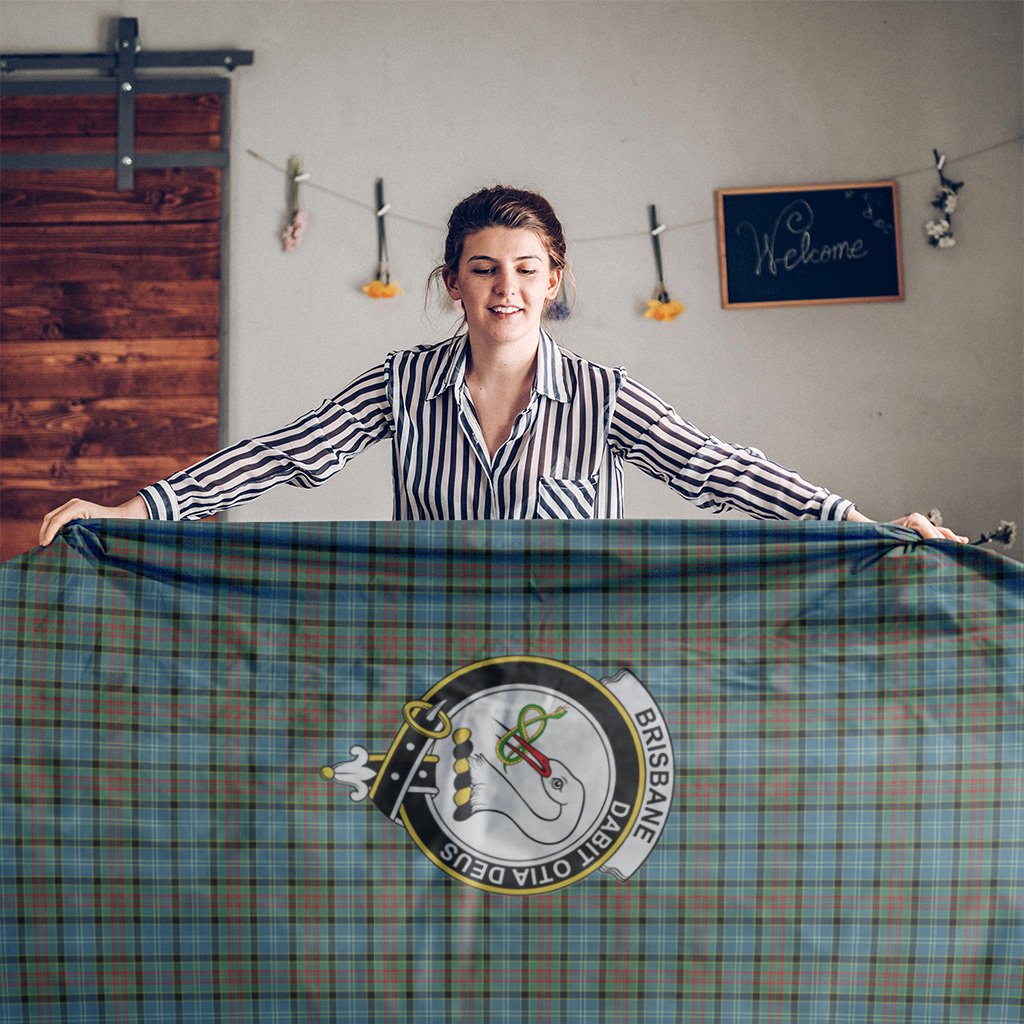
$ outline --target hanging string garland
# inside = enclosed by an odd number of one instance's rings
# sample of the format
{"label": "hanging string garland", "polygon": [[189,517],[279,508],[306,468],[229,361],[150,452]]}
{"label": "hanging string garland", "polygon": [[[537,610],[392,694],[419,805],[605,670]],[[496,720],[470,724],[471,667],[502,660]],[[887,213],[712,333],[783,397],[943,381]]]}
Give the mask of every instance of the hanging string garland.
{"label": "hanging string garland", "polygon": [[[308,216],[298,203],[298,184],[303,181],[308,187],[346,203],[368,210],[377,216],[378,232],[378,273],[376,278],[361,289],[373,298],[385,298],[400,294],[402,289],[391,282],[387,262],[386,236],[383,219],[391,207],[383,202],[382,190],[374,207],[344,193],[313,181],[308,173],[303,173],[300,166],[283,168],[251,149],[246,149],[249,156],[280,172],[288,174],[295,190],[289,202],[291,220],[283,238],[285,250],[290,251],[297,247],[308,225]],[[952,214],[956,207],[957,194],[964,183],[953,181],[943,174],[946,157],[933,150],[935,164],[913,169],[889,177],[899,179],[936,169],[941,183],[932,205],[944,215],[927,223],[925,228],[929,244],[938,248],[948,248],[955,244],[952,227]],[[656,264],[660,258],[659,235],[715,223],[715,218],[710,216],[672,225],[653,224],[649,231],[580,237],[572,240],[573,245],[627,240],[645,236],[651,237],[655,246]],[[653,320],[668,321],[683,313],[683,305],[666,298],[662,269],[658,264],[658,287],[643,316]],[[563,288],[549,306],[549,319],[564,319],[570,309]],[[957,159],[964,160],[1022,141],[1024,135],[1017,135],[962,155]],[[443,226],[395,213],[389,213],[395,220],[445,234]]]}
{"label": "hanging string garland", "polygon": [[299,192],[301,183],[309,179],[310,175],[303,172],[301,160],[298,156],[292,156],[288,163],[287,172],[289,223],[282,235],[283,250],[287,252],[297,249],[308,226],[308,214],[301,207]]}
{"label": "hanging string garland", "polygon": [[655,205],[649,205],[650,234],[654,255],[657,274],[657,282],[654,292],[654,296],[648,303],[648,307],[643,315],[646,318],[661,322],[671,322],[685,310],[681,303],[671,300],[664,282],[664,275],[662,255],[659,236],[666,230],[665,225],[659,223]]}
{"label": "hanging string garland", "polygon": [[924,226],[930,245],[939,248],[949,248],[956,244],[952,224],[952,215],[957,205],[957,194],[964,184],[947,178],[943,172],[946,156],[933,149],[936,170],[940,180],[939,190],[931,205],[944,215],[937,220],[931,220]]}
{"label": "hanging string garland", "polygon": [[375,279],[363,286],[361,290],[372,299],[392,298],[402,293],[400,287],[391,281],[386,232],[385,219],[391,205],[384,202],[383,179],[377,178],[375,186],[378,250],[377,267]]}

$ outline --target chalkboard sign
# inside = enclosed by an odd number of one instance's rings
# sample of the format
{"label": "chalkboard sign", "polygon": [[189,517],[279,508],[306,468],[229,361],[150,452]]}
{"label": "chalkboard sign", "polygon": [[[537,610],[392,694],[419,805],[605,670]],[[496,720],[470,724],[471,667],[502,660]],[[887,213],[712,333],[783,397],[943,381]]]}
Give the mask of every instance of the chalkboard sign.
{"label": "chalkboard sign", "polygon": [[904,298],[897,185],[893,180],[844,184],[721,190],[716,195],[723,308],[900,300]]}

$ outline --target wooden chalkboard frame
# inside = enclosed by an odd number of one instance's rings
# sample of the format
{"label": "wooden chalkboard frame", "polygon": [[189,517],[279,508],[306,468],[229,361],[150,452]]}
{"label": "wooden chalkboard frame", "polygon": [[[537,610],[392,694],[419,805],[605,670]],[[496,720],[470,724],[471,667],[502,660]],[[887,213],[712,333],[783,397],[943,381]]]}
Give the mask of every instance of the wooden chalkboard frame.
{"label": "wooden chalkboard frame", "polygon": [[[727,309],[892,301],[903,301],[904,293],[898,184],[892,180],[826,184],[719,189],[716,200],[722,307]],[[842,212],[848,225],[862,220],[865,233],[854,238],[830,238],[826,218],[824,238],[812,238],[809,229],[814,223],[814,212],[808,203],[819,197],[836,210],[847,202],[861,202],[858,214]],[[745,224],[749,227],[745,259],[758,265],[753,271],[739,270],[740,244],[736,231]],[[748,220],[752,212],[762,213],[775,233],[757,235],[763,224],[755,225]],[[872,261],[870,275],[863,272],[858,282],[859,261],[870,252],[878,254]],[[813,263],[813,269],[794,280],[779,281],[778,272],[802,271]],[[779,245],[777,231],[788,210],[791,214],[783,228],[785,241]],[[824,268],[834,259],[834,266],[843,268],[843,278],[829,277],[832,267]],[[811,213],[811,222],[801,221],[801,201]],[[767,258],[772,280],[759,278]],[[887,216],[875,216],[872,199]],[[743,197],[736,203],[731,197]]]}

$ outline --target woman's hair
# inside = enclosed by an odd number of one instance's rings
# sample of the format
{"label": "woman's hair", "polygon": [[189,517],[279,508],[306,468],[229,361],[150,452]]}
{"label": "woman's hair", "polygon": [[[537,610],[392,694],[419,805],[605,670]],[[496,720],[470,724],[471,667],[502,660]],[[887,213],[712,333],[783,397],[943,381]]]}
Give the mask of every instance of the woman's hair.
{"label": "woman's hair", "polygon": [[539,237],[548,255],[551,267],[571,276],[566,263],[566,246],[562,227],[550,203],[538,193],[498,185],[480,190],[457,203],[450,216],[442,263],[432,271],[428,283],[446,284],[446,277],[457,275],[466,237],[474,233],[492,227],[531,230]]}

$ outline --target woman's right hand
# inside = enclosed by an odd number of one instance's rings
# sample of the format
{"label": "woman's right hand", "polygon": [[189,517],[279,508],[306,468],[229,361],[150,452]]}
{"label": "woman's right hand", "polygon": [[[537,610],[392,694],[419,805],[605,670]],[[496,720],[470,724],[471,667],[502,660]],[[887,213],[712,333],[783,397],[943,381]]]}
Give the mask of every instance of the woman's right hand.
{"label": "woman's right hand", "polygon": [[120,505],[110,507],[104,506],[77,498],[72,499],[48,513],[42,520],[39,536],[39,545],[48,546],[62,527],[73,520],[91,518],[149,519],[148,509],[141,495],[137,495]]}

